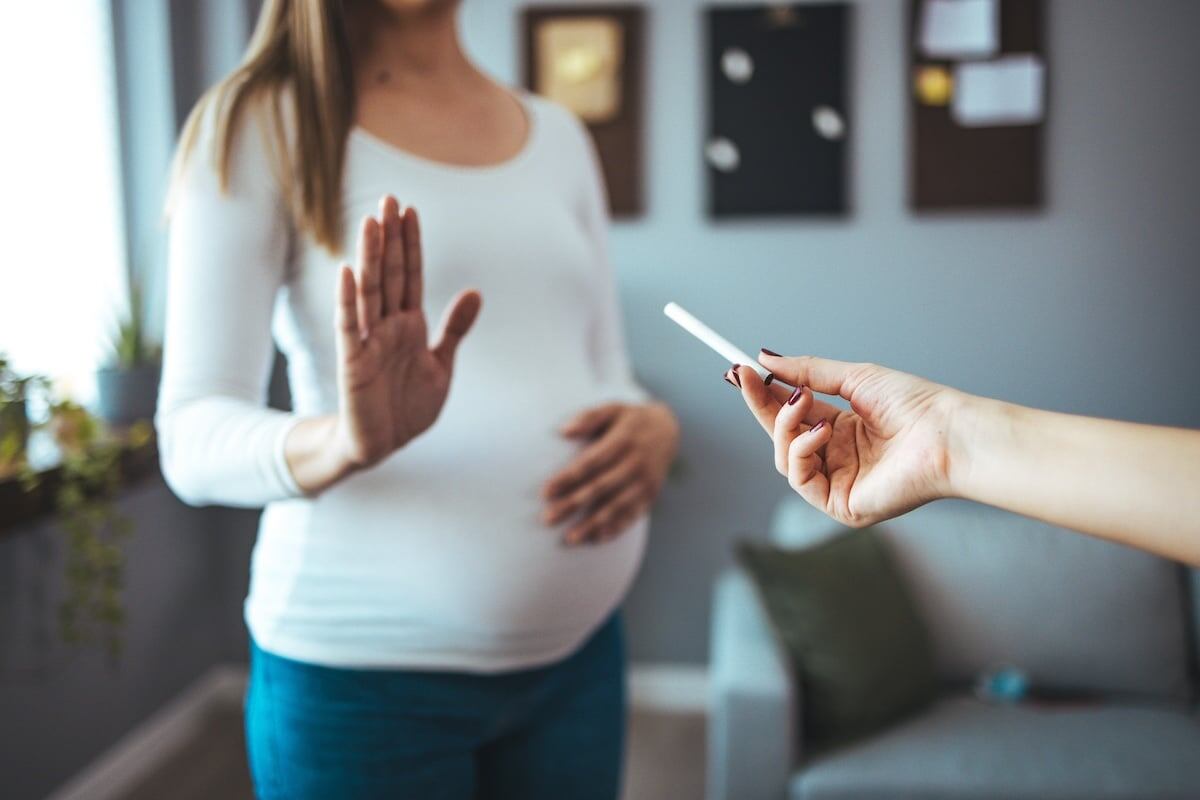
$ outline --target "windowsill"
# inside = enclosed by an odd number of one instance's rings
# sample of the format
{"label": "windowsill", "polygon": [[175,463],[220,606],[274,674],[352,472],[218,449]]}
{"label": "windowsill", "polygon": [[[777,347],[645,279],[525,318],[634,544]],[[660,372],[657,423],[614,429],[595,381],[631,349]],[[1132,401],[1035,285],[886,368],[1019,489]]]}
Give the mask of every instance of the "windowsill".
{"label": "windowsill", "polygon": [[[53,458],[47,460],[38,470],[40,480],[37,488],[30,491],[24,490],[17,474],[0,474],[0,537],[16,532],[24,526],[50,516],[56,512],[55,498],[62,479],[60,462]],[[120,463],[122,490],[146,481],[159,473],[158,453],[154,438],[140,445],[129,444],[123,448]]]}

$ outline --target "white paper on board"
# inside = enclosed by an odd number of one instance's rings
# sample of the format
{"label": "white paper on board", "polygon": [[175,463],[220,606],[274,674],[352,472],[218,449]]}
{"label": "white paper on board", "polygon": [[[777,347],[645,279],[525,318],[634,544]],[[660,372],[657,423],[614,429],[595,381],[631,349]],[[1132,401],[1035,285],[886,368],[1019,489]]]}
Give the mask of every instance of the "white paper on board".
{"label": "white paper on board", "polygon": [[951,59],[966,58],[985,58],[993,56],[999,49],[998,0],[924,0],[920,14],[919,45],[926,57]]}
{"label": "white paper on board", "polygon": [[1026,54],[1009,56],[986,62],[967,62],[956,65],[954,76],[954,93],[951,108],[952,118],[963,127],[984,127],[1026,125],[1040,122],[1044,115],[1045,73],[1043,61],[1037,55]]}

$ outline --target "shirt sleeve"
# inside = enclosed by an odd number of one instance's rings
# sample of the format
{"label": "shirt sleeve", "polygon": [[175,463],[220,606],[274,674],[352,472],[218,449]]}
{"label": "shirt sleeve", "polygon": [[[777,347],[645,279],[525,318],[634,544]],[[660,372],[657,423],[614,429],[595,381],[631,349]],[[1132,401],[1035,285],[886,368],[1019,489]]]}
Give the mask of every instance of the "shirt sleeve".
{"label": "shirt sleeve", "polygon": [[640,404],[651,399],[649,393],[635,381],[625,340],[616,274],[609,255],[608,238],[609,217],[607,196],[598,154],[590,135],[582,124],[571,115],[571,123],[581,143],[582,157],[583,218],[585,230],[592,241],[600,274],[599,300],[593,321],[592,348],[597,371],[607,399]]}
{"label": "shirt sleeve", "polygon": [[274,353],[270,324],[276,296],[284,280],[289,244],[289,224],[260,124],[248,113],[233,142],[229,187],[222,191],[212,157],[214,135],[211,114],[202,129],[174,195],[169,234],[167,296],[162,379],[156,421],[163,473],[171,489],[186,503],[252,507],[301,494],[284,458],[284,440],[298,417],[266,407],[266,395]]}

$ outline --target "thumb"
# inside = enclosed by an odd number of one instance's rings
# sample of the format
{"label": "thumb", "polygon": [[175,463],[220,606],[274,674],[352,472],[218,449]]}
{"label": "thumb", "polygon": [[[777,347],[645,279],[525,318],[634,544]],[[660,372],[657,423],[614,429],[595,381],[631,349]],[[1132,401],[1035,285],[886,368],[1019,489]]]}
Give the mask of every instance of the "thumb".
{"label": "thumb", "polygon": [[466,290],[461,292],[451,301],[443,315],[440,334],[436,343],[431,350],[448,371],[452,366],[457,348],[463,337],[468,333],[479,314],[482,304],[482,297],[477,290]]}
{"label": "thumb", "polygon": [[575,416],[560,428],[562,435],[571,438],[589,438],[595,436],[611,423],[623,406],[619,403],[608,403],[602,405],[586,409]]}

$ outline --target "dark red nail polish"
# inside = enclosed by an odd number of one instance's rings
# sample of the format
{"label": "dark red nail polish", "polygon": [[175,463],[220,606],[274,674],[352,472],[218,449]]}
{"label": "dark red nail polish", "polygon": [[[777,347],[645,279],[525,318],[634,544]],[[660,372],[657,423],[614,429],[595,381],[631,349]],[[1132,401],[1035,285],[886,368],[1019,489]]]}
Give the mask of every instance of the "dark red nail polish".
{"label": "dark red nail polish", "polygon": [[775,379],[774,373],[768,373],[764,381],[764,386],[770,386]]}
{"label": "dark red nail polish", "polygon": [[826,426],[827,421],[824,419],[822,419],[812,428],[810,432],[816,432],[822,429]]}
{"label": "dark red nail polish", "polygon": [[733,364],[731,367],[731,371],[737,387],[741,388],[740,376],[738,369],[739,365]]}
{"label": "dark red nail polish", "polygon": [[797,387],[787,401],[787,405],[793,405],[799,400],[803,393],[803,387]]}
{"label": "dark red nail polish", "polygon": [[760,352],[770,356],[777,357],[781,357],[779,354],[766,348],[760,348]]}
{"label": "dark red nail polish", "polygon": [[731,386],[735,388],[737,388],[735,384],[727,377],[723,375],[723,380]]}

